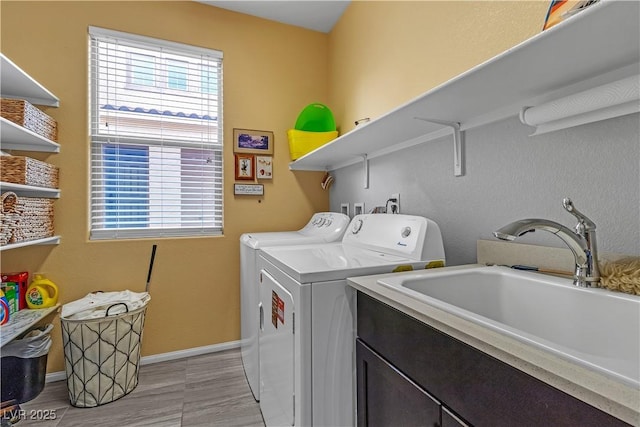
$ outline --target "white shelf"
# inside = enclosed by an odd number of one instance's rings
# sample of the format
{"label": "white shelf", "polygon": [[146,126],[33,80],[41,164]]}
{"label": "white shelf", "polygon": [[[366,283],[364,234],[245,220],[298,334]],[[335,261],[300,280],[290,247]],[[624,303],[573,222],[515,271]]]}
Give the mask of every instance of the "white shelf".
{"label": "white shelf", "polygon": [[59,99],[43,86],[26,73],[8,58],[4,54],[0,53],[0,67],[2,71],[0,77],[0,85],[2,97],[9,98],[24,99],[32,104],[59,107]]}
{"label": "white shelf", "polygon": [[35,186],[11,183],[7,182],[0,181],[0,192],[10,191],[15,192],[18,196],[35,197],[56,198],[60,198],[60,189],[55,189]]}
{"label": "white shelf", "polygon": [[[58,98],[27,74],[4,55],[0,52],[0,90],[3,98],[10,98],[23,99],[33,104],[59,107],[59,102]],[[41,136],[10,121],[0,117],[0,149],[7,150],[34,151],[56,153],[60,150],[59,144]],[[30,329],[49,315],[58,310],[60,305],[49,308],[35,310],[27,309],[21,310],[11,316],[9,323],[0,327],[0,348]],[[12,191],[24,196],[58,198],[60,194],[60,190],[4,182],[0,182],[0,191]],[[60,235],[47,238],[25,241],[0,246],[1,251],[36,245],[57,245],[60,241]]]}
{"label": "white shelf", "polygon": [[0,145],[3,150],[9,150],[32,151],[56,153],[60,152],[60,145],[57,143],[39,135],[0,116],[0,130],[1,140]]}
{"label": "white shelf", "polygon": [[0,348],[23,333],[27,331],[49,315],[55,312],[60,307],[59,303],[57,306],[41,309],[23,309],[12,315],[8,323],[0,327]]}
{"label": "white shelf", "polygon": [[430,119],[459,124],[462,131],[519,114],[522,107],[535,105],[638,74],[640,67],[640,36],[639,31],[640,2],[603,0],[582,12],[454,78],[380,117],[360,126],[288,165],[291,170],[333,170],[356,163],[372,158],[452,134],[451,128],[419,119]]}
{"label": "white shelf", "polygon": [[8,250],[23,247],[38,245],[58,245],[60,242],[60,236],[54,236],[35,240],[23,241],[16,243],[8,244],[0,247],[0,251]]}

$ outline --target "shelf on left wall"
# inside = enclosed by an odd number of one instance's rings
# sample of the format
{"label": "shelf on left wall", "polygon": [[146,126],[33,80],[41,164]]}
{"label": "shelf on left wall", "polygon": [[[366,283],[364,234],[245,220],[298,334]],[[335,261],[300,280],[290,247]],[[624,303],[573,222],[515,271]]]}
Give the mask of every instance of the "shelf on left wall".
{"label": "shelf on left wall", "polygon": [[12,61],[0,52],[0,67],[2,70],[1,80],[2,92],[2,96],[8,98],[24,99],[28,101],[32,104],[55,107],[59,107],[59,100],[56,96],[19,67]]}
{"label": "shelf on left wall", "polygon": [[52,236],[46,238],[38,239],[34,240],[22,241],[16,243],[12,243],[0,246],[0,251],[14,249],[22,247],[38,245],[59,245],[61,238],[60,236]]}
{"label": "shelf on left wall", "polygon": [[2,149],[7,150],[34,151],[41,152],[58,153],[60,150],[60,145],[56,142],[50,140],[30,130],[20,126],[0,116],[0,132],[2,136]]}
{"label": "shelf on left wall", "polygon": [[58,198],[60,197],[60,189],[42,187],[34,186],[30,185],[18,184],[0,181],[0,191],[10,191],[14,192],[19,193],[24,196],[31,197]]}
{"label": "shelf on left wall", "polygon": [[22,334],[30,329],[42,320],[59,309],[60,305],[58,304],[52,307],[40,309],[24,309],[13,314],[8,323],[0,327],[0,347],[2,347]]}
{"label": "shelf on left wall", "polygon": [[[12,61],[0,52],[0,89],[2,98],[12,98],[25,100],[32,104],[53,107],[59,107],[59,98],[28,74]],[[59,153],[60,145],[56,142],[50,140],[4,118],[0,116],[0,145],[2,149],[9,150],[32,151],[50,153]],[[12,191],[21,196],[51,198],[59,198],[61,190],[4,182],[0,182],[0,191]],[[60,243],[60,236],[53,236],[44,238],[17,242],[0,246],[1,251],[36,245],[56,245]],[[3,328],[2,340],[5,341],[5,329]]]}

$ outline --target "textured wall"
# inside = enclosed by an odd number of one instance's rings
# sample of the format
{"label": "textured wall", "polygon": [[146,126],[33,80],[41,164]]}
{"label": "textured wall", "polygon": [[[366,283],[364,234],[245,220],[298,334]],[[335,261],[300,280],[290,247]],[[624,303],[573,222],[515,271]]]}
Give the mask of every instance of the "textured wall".
{"label": "textured wall", "polygon": [[[574,217],[564,211],[561,204],[563,197],[570,196],[578,208],[597,223],[600,248],[606,251],[640,254],[640,166],[639,121],[637,114],[534,137],[527,136],[533,131],[514,118],[466,131],[466,176],[456,178],[453,174],[453,152],[450,136],[370,161],[370,189],[364,190],[361,164],[335,171],[335,182],[331,189],[331,209],[339,211],[341,203],[365,202],[367,211],[375,205],[383,205],[392,193],[400,192],[402,212],[430,217],[442,227],[449,264],[476,262],[476,239],[492,239],[492,231],[513,220],[529,217],[549,218],[570,226],[575,225]],[[368,1],[352,3],[329,36],[330,104],[343,133],[354,128],[353,120],[364,117],[375,118],[540,32],[549,3],[540,1]],[[521,242],[560,246],[564,243],[549,233],[537,232]]]}
{"label": "textured wall", "polygon": [[540,32],[549,2],[544,1],[423,1],[353,1],[329,35],[329,76],[330,104],[341,134],[353,129],[355,120],[365,117],[375,118],[530,37]]}
{"label": "textured wall", "polygon": [[[476,262],[476,239],[493,239],[492,231],[514,220],[526,218],[547,218],[572,227],[577,221],[561,207],[563,197],[569,196],[579,210],[596,222],[599,248],[603,251],[640,255],[640,171],[639,116],[635,114],[529,138],[531,128],[521,124],[516,117],[466,132],[466,174],[462,177],[453,177],[453,155],[451,137],[446,137],[370,161],[370,189],[362,189],[362,169],[358,164],[335,171],[335,181],[331,191],[331,208],[338,211],[341,203],[365,202],[366,210],[384,203],[392,193],[400,192],[402,213],[427,216],[438,223],[442,230],[448,265]],[[565,246],[558,238],[546,232],[536,232],[517,241],[554,246]]]}

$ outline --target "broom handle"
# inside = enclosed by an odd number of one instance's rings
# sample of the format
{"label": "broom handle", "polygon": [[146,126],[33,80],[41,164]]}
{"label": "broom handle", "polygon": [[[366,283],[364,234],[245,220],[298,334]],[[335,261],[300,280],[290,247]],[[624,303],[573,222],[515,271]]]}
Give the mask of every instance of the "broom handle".
{"label": "broom handle", "polygon": [[150,282],[153,268],[157,245],[155,243],[152,248],[151,258],[150,261],[147,279],[146,284],[145,291],[148,292]]}

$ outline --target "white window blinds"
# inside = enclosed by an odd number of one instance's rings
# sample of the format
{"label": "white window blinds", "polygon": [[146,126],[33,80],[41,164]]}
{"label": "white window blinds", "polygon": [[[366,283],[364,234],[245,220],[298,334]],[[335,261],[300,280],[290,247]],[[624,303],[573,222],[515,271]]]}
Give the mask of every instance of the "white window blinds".
{"label": "white window blinds", "polygon": [[91,239],[112,239],[146,237],[221,235],[223,222],[222,105],[222,52],[97,28],[90,26],[90,60],[89,66],[90,88],[91,176]]}

